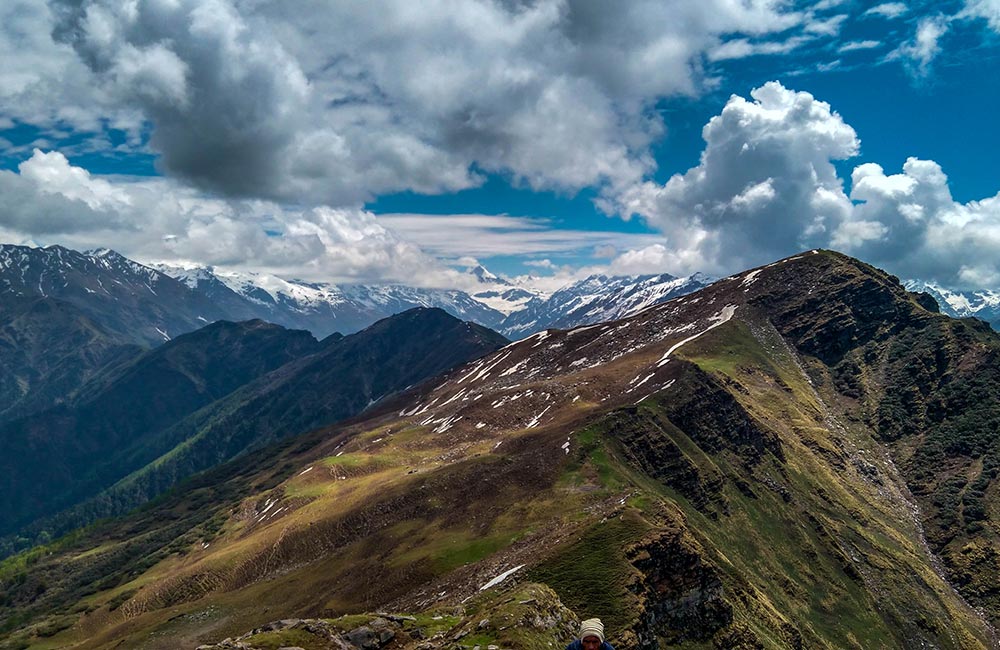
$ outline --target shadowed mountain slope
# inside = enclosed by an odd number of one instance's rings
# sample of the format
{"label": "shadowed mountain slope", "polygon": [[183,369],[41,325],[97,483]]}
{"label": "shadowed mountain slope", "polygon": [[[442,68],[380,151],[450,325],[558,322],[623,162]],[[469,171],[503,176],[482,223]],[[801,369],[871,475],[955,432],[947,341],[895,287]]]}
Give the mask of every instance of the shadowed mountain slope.
{"label": "shadowed mountain slope", "polygon": [[[157,408],[170,411],[172,417],[138,416],[130,423],[128,411],[119,411],[121,424],[98,418],[95,430],[68,430],[77,436],[73,445],[86,445],[89,452],[100,451],[98,464],[49,461],[66,456],[59,443],[51,443],[48,450],[32,449],[24,452],[39,460],[47,484],[76,486],[72,501],[52,499],[36,504],[48,491],[40,491],[33,499],[21,499],[24,489],[9,491],[12,514],[30,513],[36,517],[79,502],[73,509],[41,519],[27,530],[35,536],[43,530],[56,534],[99,518],[124,512],[167,490],[190,475],[262,446],[357,414],[380,399],[467,360],[482,355],[506,343],[506,339],[488,329],[456,319],[441,310],[418,308],[383,320],[348,338],[334,335],[317,344],[308,333],[287,330],[257,321],[237,325],[217,324],[188,336],[208,344],[214,359],[241,356],[259,372],[236,383],[238,357],[233,359],[233,373],[209,363],[181,374],[180,381],[194,381],[209,387],[222,380],[230,383],[212,400],[185,386],[173,393],[156,384],[161,380],[169,384],[169,374],[159,371],[160,358],[176,359],[170,344],[150,353],[151,362],[136,364],[141,372],[153,367],[144,382],[128,372],[83,413],[69,413],[69,426],[91,422],[91,413],[107,413],[104,409],[121,397],[121,406],[136,410]],[[231,327],[280,333],[285,342],[283,363],[265,364],[266,347],[252,337],[233,336],[227,349],[211,333]],[[66,429],[59,412],[45,420],[16,423],[18,432],[34,441],[34,431]],[[94,450],[95,440],[109,439],[115,448]],[[143,384],[147,391],[132,393]]]}
{"label": "shadowed mountain slope", "polygon": [[[892,276],[837,253],[815,251],[732,277],[621,321],[537,334],[372,406],[362,417],[250,454],[200,477],[144,510],[6,561],[0,569],[10,641],[34,646],[185,648],[240,635],[243,647],[358,648],[372,629],[389,629],[364,611],[409,612],[376,647],[451,648],[458,645],[543,648],[565,644],[577,618],[599,615],[618,648],[997,648],[990,622],[1000,618],[986,575],[996,554],[990,423],[997,402],[988,365],[1000,341],[982,322],[954,320],[927,309],[926,297],[907,293]],[[312,619],[264,628],[263,623],[293,617]]]}
{"label": "shadowed mountain slope", "polygon": [[0,425],[3,453],[0,457],[0,534],[8,534],[29,523],[92,496],[171,449],[168,441],[158,434],[199,409],[223,397],[244,384],[295,359],[315,351],[320,346],[308,332],[290,330],[258,321],[235,323],[221,321],[116,365],[110,366],[88,383],[73,402]]}
{"label": "shadowed mountain slope", "polygon": [[208,298],[196,294],[179,282],[109,251],[86,254],[60,247],[36,248],[0,244],[0,413],[12,418],[52,406],[72,397],[75,391],[105,365],[137,355],[142,349],[158,345],[182,333],[196,329],[225,316]]}

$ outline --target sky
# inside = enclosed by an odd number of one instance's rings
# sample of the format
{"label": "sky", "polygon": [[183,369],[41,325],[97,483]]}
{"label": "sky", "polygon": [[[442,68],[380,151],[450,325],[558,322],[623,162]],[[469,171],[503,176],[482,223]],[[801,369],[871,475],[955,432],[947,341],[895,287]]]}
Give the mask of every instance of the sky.
{"label": "sky", "polygon": [[586,274],[703,273],[722,276],[816,247],[840,249],[906,279],[923,279],[955,290],[1000,289],[1000,175],[994,157],[1000,149],[1000,0],[897,2],[742,0],[372,0],[363,3],[326,0],[4,0],[0,13],[0,243],[110,248],[141,261],[263,271],[305,280],[470,288],[469,267],[478,264],[549,290]]}

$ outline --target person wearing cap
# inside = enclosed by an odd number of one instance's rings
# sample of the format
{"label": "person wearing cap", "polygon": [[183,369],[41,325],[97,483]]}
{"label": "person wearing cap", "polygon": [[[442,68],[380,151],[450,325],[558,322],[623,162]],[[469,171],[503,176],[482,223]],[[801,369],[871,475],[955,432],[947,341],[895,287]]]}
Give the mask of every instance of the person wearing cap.
{"label": "person wearing cap", "polygon": [[599,618],[593,618],[582,621],[580,629],[579,637],[567,646],[566,650],[614,650],[612,646],[605,641],[604,632],[604,626],[602,622]]}

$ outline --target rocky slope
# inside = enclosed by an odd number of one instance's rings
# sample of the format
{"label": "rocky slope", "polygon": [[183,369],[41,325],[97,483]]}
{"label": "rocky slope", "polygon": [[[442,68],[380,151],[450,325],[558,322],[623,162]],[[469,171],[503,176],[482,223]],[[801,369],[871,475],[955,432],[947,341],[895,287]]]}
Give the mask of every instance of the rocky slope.
{"label": "rocky slope", "polygon": [[0,424],[4,452],[0,461],[0,538],[36,521],[92,496],[169,451],[176,443],[160,434],[198,410],[226,396],[243,385],[294,360],[315,352],[320,346],[308,332],[290,330],[258,321],[235,323],[222,321],[182,336],[120,364],[106,367],[81,389],[74,401]]}
{"label": "rocky slope", "polygon": [[452,366],[495,349],[508,341],[488,329],[458,320],[437,309],[416,309],[391,317],[349,337],[332,336],[318,343],[308,334],[257,321],[236,324],[221,322],[181,337],[92,382],[80,404],[46,411],[5,424],[0,430],[7,452],[3,467],[0,533],[18,532],[29,539],[58,534],[101,517],[120,514],[169,489],[192,474],[288,436],[355,415],[382,398]]}
{"label": "rocky slope", "polygon": [[1000,618],[992,574],[997,553],[992,423],[998,404],[993,382],[1000,341],[984,324],[941,316],[927,296],[907,293],[894,277],[836,253],[816,251],[740,274],[620,321],[538,333],[376,405],[351,422],[309,433],[203,475],[147,509],[0,564],[4,631],[11,643],[34,647],[194,647],[202,643],[321,648],[380,647],[550,647],[567,642],[575,619],[600,615],[618,648],[997,648],[991,624]]}

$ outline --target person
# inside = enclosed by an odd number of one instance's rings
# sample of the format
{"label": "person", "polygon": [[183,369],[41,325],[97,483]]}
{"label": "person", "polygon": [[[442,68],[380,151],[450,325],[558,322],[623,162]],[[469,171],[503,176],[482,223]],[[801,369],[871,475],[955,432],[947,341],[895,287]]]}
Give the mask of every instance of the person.
{"label": "person", "polygon": [[566,647],[566,650],[614,650],[612,645],[605,641],[604,630],[604,626],[602,622],[599,618],[592,618],[583,621],[580,627],[579,638],[575,640]]}

